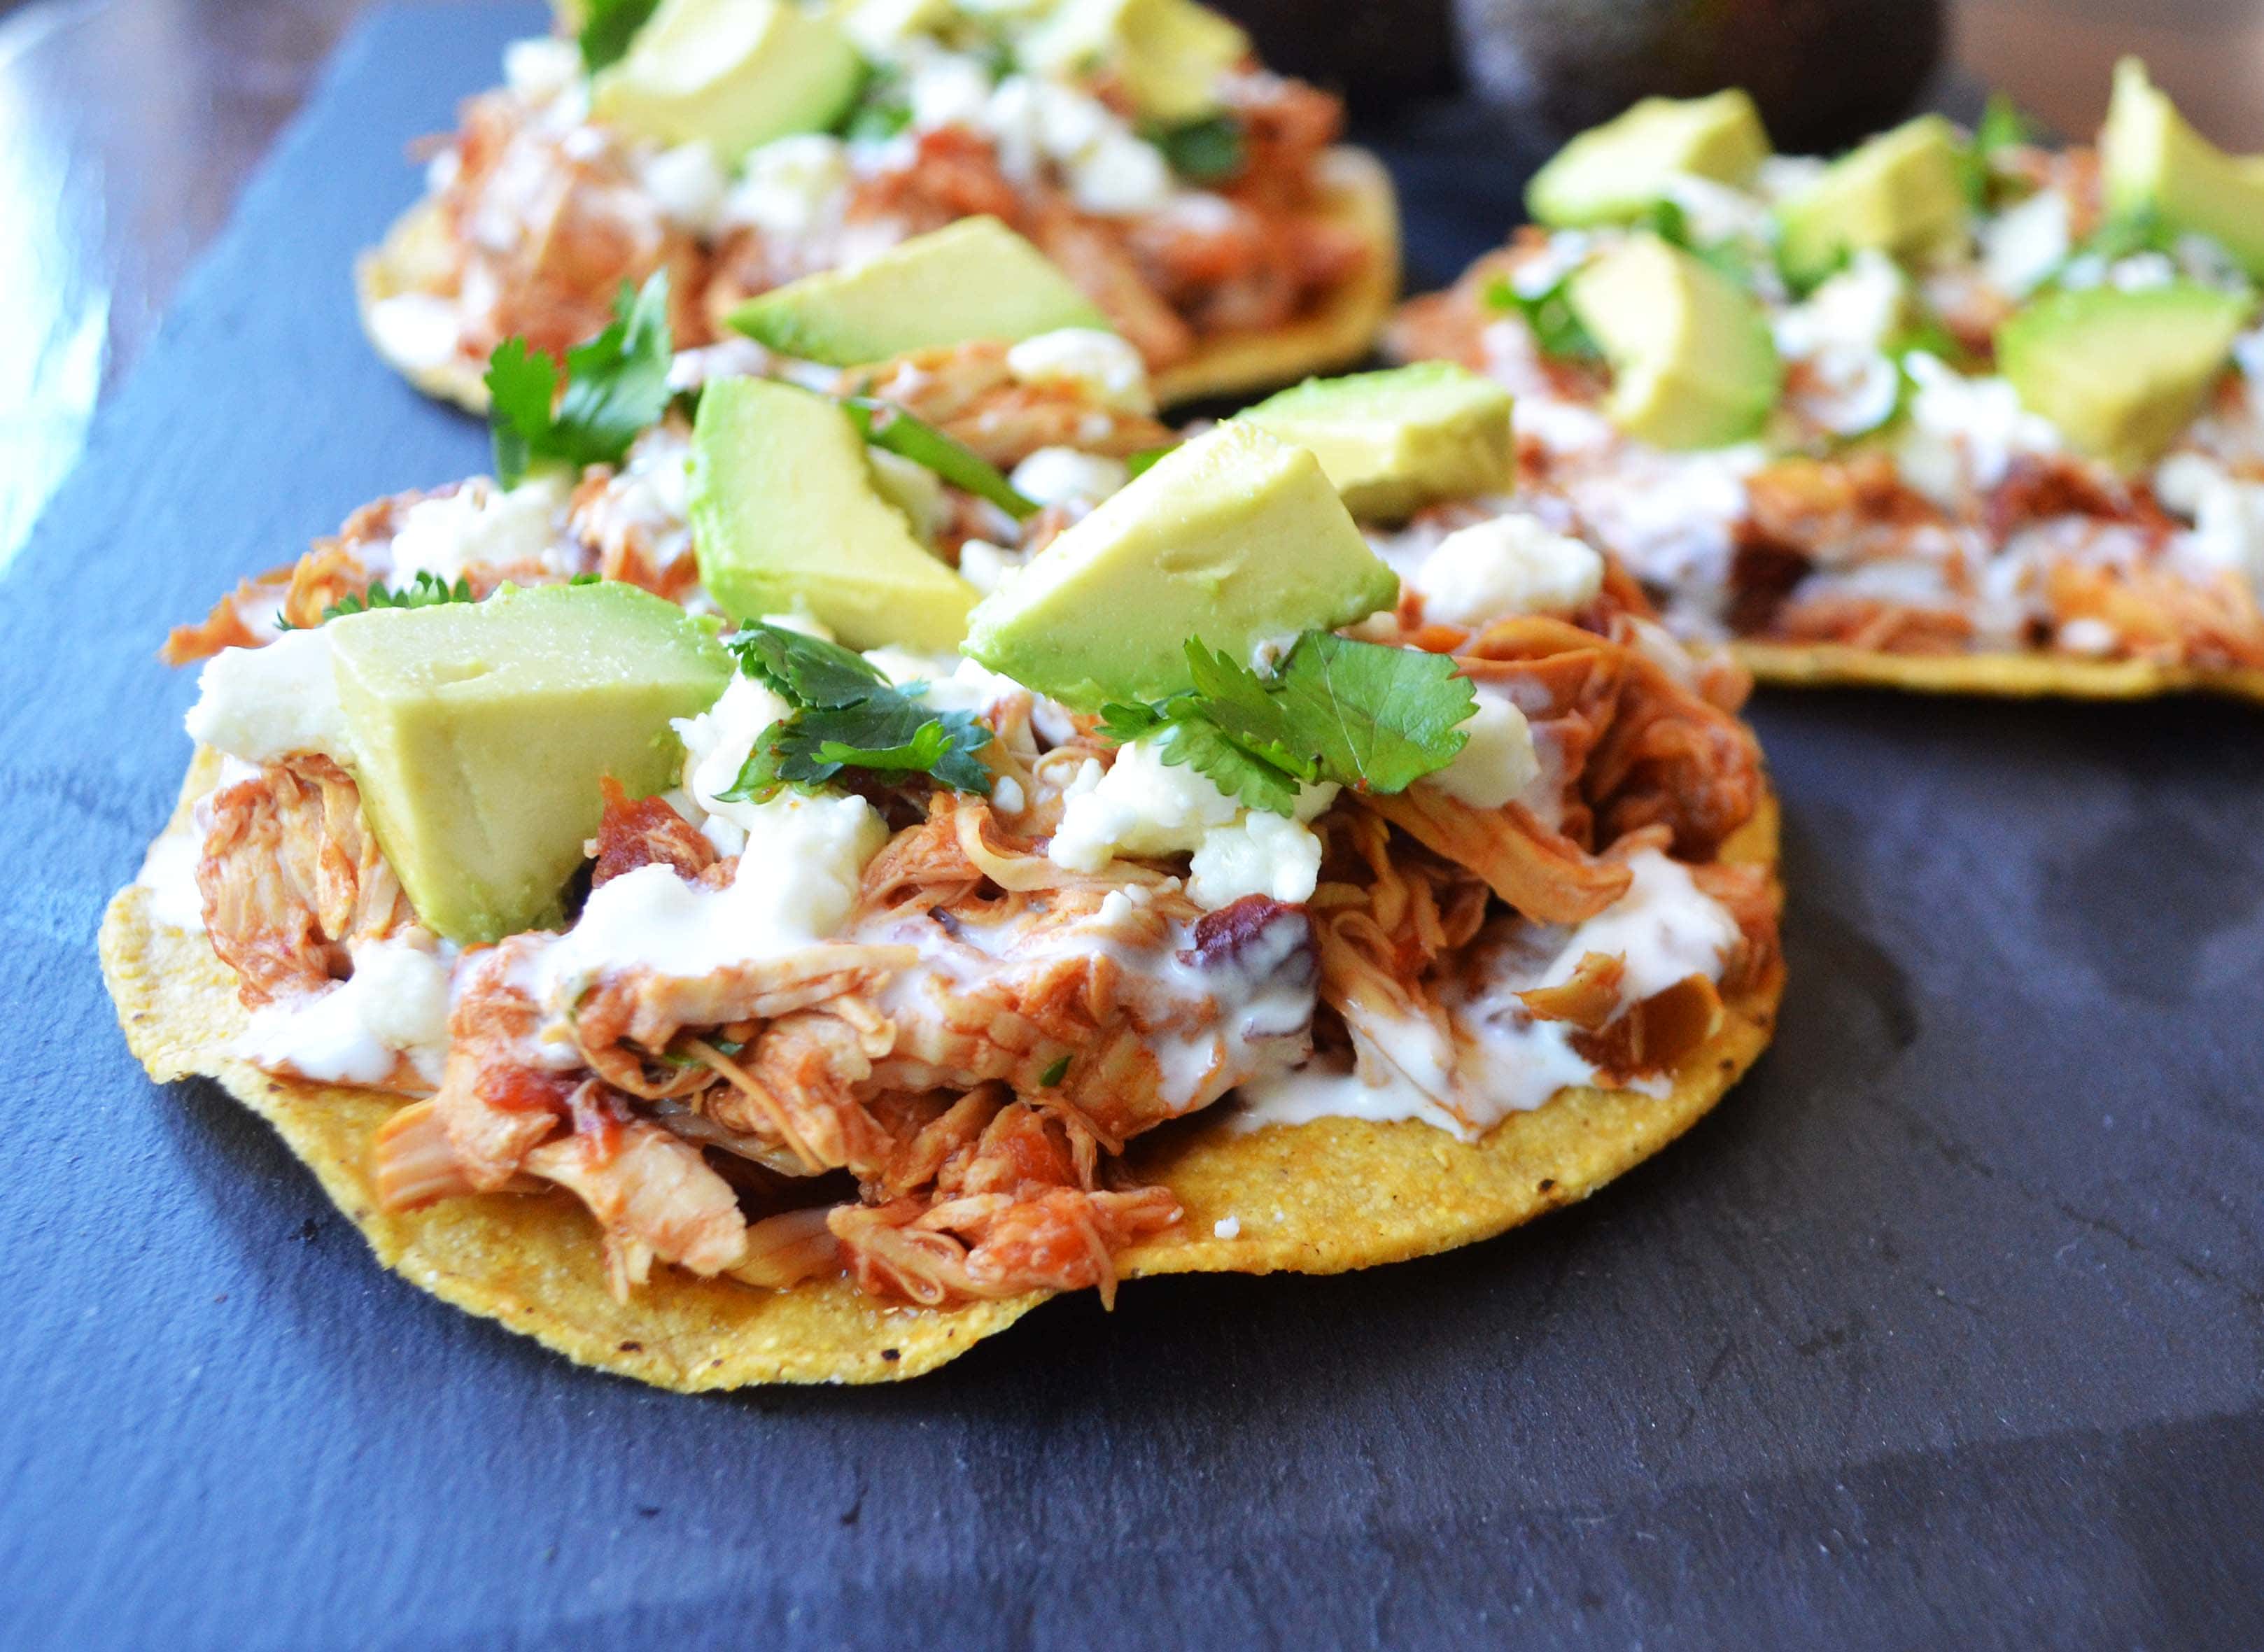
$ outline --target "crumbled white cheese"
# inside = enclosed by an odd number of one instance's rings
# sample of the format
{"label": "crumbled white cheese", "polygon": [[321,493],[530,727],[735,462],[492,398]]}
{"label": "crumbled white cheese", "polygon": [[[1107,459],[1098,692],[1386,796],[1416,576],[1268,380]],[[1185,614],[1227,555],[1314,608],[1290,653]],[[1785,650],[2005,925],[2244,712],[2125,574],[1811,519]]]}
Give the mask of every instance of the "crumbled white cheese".
{"label": "crumbled white cheese", "polygon": [[1880,351],[1903,325],[1909,298],[1908,279],[1892,260],[1874,250],[1856,254],[1847,268],[1821,282],[1803,303],[1788,308],[1775,317],[1773,326],[1779,350],[1788,357],[1810,356],[1834,346],[1868,353]]}
{"label": "crumbled white cheese", "polygon": [[1517,613],[1567,614],[1592,601],[1600,588],[1604,566],[1600,553],[1579,540],[1557,533],[1529,514],[1516,511],[1449,533],[1417,570],[1412,583],[1424,599],[1426,618],[1470,627]]}
{"label": "crumbled white cheese", "polygon": [[2264,593],[2264,482],[2238,479],[2202,455],[2186,453],[2167,458],[2156,470],[2156,494],[2165,508],[2193,519],[2192,530],[2172,536],[2167,553],[2174,563],[2204,575],[2229,571]]}
{"label": "crumbled white cheese", "polygon": [[360,943],[353,947],[351,978],[320,993],[272,1002],[255,1011],[234,1053],[265,1069],[287,1068],[321,1082],[375,1085],[388,1081],[399,1056],[406,1056],[426,1083],[439,1083],[448,1043],[449,971],[440,959],[410,938]]}
{"label": "crumbled white cheese", "polygon": [[1774,230],[1767,205],[1757,196],[1716,180],[1682,172],[1667,178],[1663,187],[1665,197],[1682,212],[1692,240],[1704,247],[1737,240],[1766,243]]}
{"label": "crumbled white cheese", "polygon": [[743,673],[734,675],[718,701],[705,713],[671,722],[686,750],[683,785],[708,817],[700,828],[722,855],[739,853],[759,805],[747,801],[725,801],[719,794],[733,786],[757,739],[767,727],[791,714],[787,702],[770,689]]}
{"label": "crumbled white cheese", "polygon": [[1081,209],[1100,215],[1134,214],[1160,210],[1172,200],[1173,188],[1170,168],[1160,149],[1140,137],[1100,101],[1071,86],[1024,75],[1009,76],[992,91],[982,112],[979,127],[994,140],[1002,169],[1016,181],[1030,182],[1048,162],[1060,168],[1068,181],[1070,197]]}
{"label": "crumbled white cheese", "polygon": [[503,69],[506,85],[519,98],[530,103],[545,103],[577,83],[582,76],[583,63],[580,50],[572,40],[545,36],[524,39],[508,43],[503,54]]}
{"label": "crumbled white cheese", "polygon": [[1072,199],[1085,212],[1104,216],[1131,216],[1161,210],[1172,199],[1173,177],[1160,149],[1127,130],[1112,131],[1066,163]]}
{"label": "crumbled white cheese", "polygon": [[1071,448],[1056,446],[1040,448],[1025,458],[1012,472],[1011,482],[1017,492],[1041,505],[1100,503],[1126,486],[1127,468],[1122,461]]}
{"label": "crumbled white cheese", "polygon": [[865,866],[888,841],[888,829],[877,812],[861,798],[786,793],[761,804],[731,805],[747,836],[731,883],[720,890],[686,880],[670,866],[655,863],[616,877],[591,892],[575,926],[540,953],[533,980],[538,999],[555,1014],[569,1009],[591,983],[615,972],[642,968],[672,978],[700,979],[736,966],[789,954],[829,939],[848,916]]}
{"label": "crumbled white cheese", "polygon": [[999,812],[1008,815],[1019,814],[1027,805],[1027,794],[1021,784],[1012,777],[1001,776],[995,781],[990,795],[991,805]]}
{"label": "crumbled white cheese", "polygon": [[720,215],[723,222],[748,224],[771,236],[791,242],[832,225],[845,206],[851,182],[847,155],[840,140],[814,133],[782,138],[751,150],[744,160],[741,180],[725,200]]}
{"label": "crumbled white cheese", "polygon": [[1985,491],[2001,483],[2016,453],[2051,453],[2060,447],[2058,434],[2048,420],[2024,409],[2014,387],[1999,376],[1965,378],[1929,353],[1916,351],[1905,357],[1904,366],[1915,386],[1908,424],[1898,446],[1898,461],[1905,481],[1940,504],[1955,506],[1966,490]]}
{"label": "crumbled white cheese", "polygon": [[2130,255],[2115,262],[2108,270],[2107,278],[2109,284],[2122,291],[2144,291],[2169,286],[2176,280],[2179,273],[2177,266],[2166,253],[2146,251]]}
{"label": "crumbled white cheese", "polygon": [[1003,700],[1028,695],[1027,689],[968,658],[951,656],[926,656],[899,648],[883,648],[865,652],[863,657],[882,672],[894,686],[908,689],[918,684],[919,700],[939,711],[969,711],[984,715]]}
{"label": "crumbled white cheese", "polygon": [[1302,822],[1261,810],[1246,810],[1231,824],[1209,828],[1193,851],[1187,889],[1192,899],[1205,910],[1217,910],[1249,895],[1262,895],[1284,902],[1300,903],[1312,897],[1324,853],[1318,836]]}
{"label": "crumbled white cheese", "polygon": [[1480,691],[1475,713],[1462,726],[1468,736],[1465,744],[1446,767],[1428,776],[1426,781],[1475,808],[1498,809],[1525,791],[1540,774],[1541,765],[1531,729],[1523,712],[1503,695]]}
{"label": "crumbled white cheese", "polygon": [[1511,275],[1512,288],[1519,297],[1530,301],[1538,300],[1579,268],[1597,248],[1597,238],[1587,230],[1566,229],[1549,233],[1543,246],[1535,254],[1523,257]]}
{"label": "crumbled white cheese", "polygon": [[1100,404],[1143,414],[1152,412],[1154,404],[1144,361],[1136,347],[1114,333],[1097,329],[1069,328],[1036,335],[1011,346],[1005,360],[1016,380],[1029,385],[1066,384],[1081,391]]}
{"label": "crumbled white cheese", "polygon": [[1983,270],[1992,283],[2008,296],[2024,299],[2065,262],[2072,249],[2071,217],[2067,198],[2056,191],[2046,188],[1984,223],[1979,232]]}
{"label": "crumbled white cheese", "polygon": [[425,572],[451,585],[475,567],[496,569],[542,561],[559,538],[559,518],[571,488],[566,476],[547,473],[504,491],[483,476],[470,479],[451,494],[419,501],[406,511],[390,546],[393,583],[399,585]]}
{"label": "crumbled white cheese", "polygon": [[993,77],[987,64],[973,55],[945,52],[921,54],[904,82],[913,128],[924,131],[955,127],[980,130],[993,92]]}
{"label": "crumbled white cheese", "polygon": [[1213,1228],[1214,1236],[1222,1240],[1232,1240],[1239,1236],[1241,1230],[1241,1224],[1238,1218],[1231,1215],[1215,1221]]}
{"label": "crumbled white cheese", "polygon": [[200,743],[257,765],[299,754],[323,754],[344,764],[352,761],[351,735],[337,694],[328,634],[317,628],[287,632],[259,648],[228,648],[207,661],[200,675],[200,697],[185,721],[187,731]]}
{"label": "crumbled white cheese", "polygon": [[729,180],[709,144],[695,140],[661,151],[640,162],[637,170],[642,185],[667,219],[692,233],[704,235],[714,229],[729,188]]}
{"label": "crumbled white cheese", "polygon": [[455,357],[461,335],[461,315],[455,300],[432,293],[408,292],[378,300],[365,310],[365,319],[378,352],[389,361],[408,368],[434,368],[446,364]]}
{"label": "crumbled white cheese", "polygon": [[2105,656],[2115,653],[2121,641],[2115,628],[2104,620],[2093,617],[2080,616],[2066,621],[2057,628],[2054,643],[2059,649],[2078,655]]}
{"label": "crumbled white cheese", "polygon": [[983,539],[969,539],[961,545],[959,572],[977,591],[986,596],[997,591],[1008,578],[1020,571],[1024,564],[1017,554]]}
{"label": "crumbled white cheese", "polygon": [[1048,849],[1049,858],[1072,871],[1099,872],[1118,855],[1156,856],[1188,852],[1199,857],[1193,873],[1203,888],[1191,892],[1201,904],[1215,908],[1244,895],[1287,888],[1298,893],[1274,895],[1277,899],[1301,901],[1310,895],[1319,863],[1319,844],[1304,824],[1330,805],[1339,788],[1328,783],[1301,787],[1293,820],[1247,810],[1190,765],[1165,764],[1157,742],[1141,739],[1123,746],[1105,772],[1097,761],[1086,760],[1063,792],[1064,813]]}

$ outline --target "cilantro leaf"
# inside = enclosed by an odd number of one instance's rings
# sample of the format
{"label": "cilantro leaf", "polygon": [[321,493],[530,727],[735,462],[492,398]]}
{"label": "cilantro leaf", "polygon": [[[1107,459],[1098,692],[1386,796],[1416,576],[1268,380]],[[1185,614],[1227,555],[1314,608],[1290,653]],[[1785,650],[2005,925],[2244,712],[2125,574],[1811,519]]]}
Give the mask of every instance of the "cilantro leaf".
{"label": "cilantro leaf", "polygon": [[527,470],[538,444],[548,440],[560,373],[558,364],[548,355],[531,351],[524,337],[513,337],[504,340],[491,355],[484,380],[490,394],[490,423],[494,466],[498,481],[506,488],[516,486]]}
{"label": "cilantro leaf", "polygon": [[834,643],[784,627],[757,622],[730,641],[744,672],[773,690],[794,708],[793,714],[769,726],[757,741],[731,787],[718,795],[725,801],[760,800],[774,794],[781,786],[821,786],[849,769],[885,773],[924,772],[951,789],[981,794],[989,793],[994,778],[978,757],[995,737],[994,730],[970,712],[937,712],[917,698],[918,685],[899,689],[856,653]]}
{"label": "cilantro leaf", "polygon": [[1569,272],[1531,298],[1520,293],[1507,277],[1498,277],[1485,288],[1484,300],[1489,308],[1498,312],[1517,314],[1526,322],[1543,355],[1571,360],[1600,360],[1602,352],[1569,302]]}
{"label": "cilantro leaf", "polygon": [[615,303],[615,319],[595,337],[569,350],[564,366],[565,394],[558,398],[559,366],[549,356],[530,351],[523,337],[508,338],[493,352],[485,379],[490,394],[490,422],[497,475],[505,487],[515,486],[536,461],[556,461],[573,466],[620,461],[638,433],[661,417],[671,395],[666,380],[672,357],[666,271],[657,271],[638,290],[624,286]]}
{"label": "cilantro leaf", "polygon": [[1194,183],[1208,185],[1228,181],[1240,174],[1248,163],[1248,148],[1240,123],[1231,116],[1221,114],[1154,131],[1150,134],[1174,173]]}
{"label": "cilantro leaf", "polygon": [[1287,817],[1293,814],[1301,779],[1239,743],[1210,721],[1194,717],[1170,722],[1158,754],[1165,765],[1186,764],[1205,776],[1226,796],[1236,798],[1247,806]]}
{"label": "cilantro leaf", "polygon": [[1959,154],[1960,169],[1969,200],[1977,208],[1987,208],[1992,196],[1993,181],[1990,163],[1998,151],[2031,142],[2033,135],[2031,126],[2010,98],[1999,91],[1990,96],[1983,116],[1970,141]]}
{"label": "cilantro leaf", "polygon": [[1099,733],[1120,743],[1154,738],[1164,764],[1189,765],[1246,806],[1285,815],[1292,814],[1301,786],[1322,779],[1374,793],[1396,793],[1451,761],[1468,739],[1460,726],[1476,711],[1476,691],[1447,656],[1353,641],[1314,630],[1302,634],[1273,680],[1194,641],[1186,646],[1193,686],[1150,706],[1111,704],[1104,707]]}
{"label": "cilantro leaf", "polygon": [[1128,481],[1136,479],[1176,449],[1178,444],[1173,443],[1140,450],[1130,454],[1125,461]]}
{"label": "cilantro leaf", "polygon": [[323,621],[359,612],[387,608],[414,609],[452,603],[469,603],[476,600],[467,579],[460,578],[451,585],[429,569],[419,570],[410,583],[391,590],[380,582],[371,584],[362,595],[348,595],[322,610]]}
{"label": "cilantro leaf", "polygon": [[803,709],[836,709],[860,704],[889,687],[886,677],[860,656],[839,644],[784,627],[760,622],[746,627],[728,643],[737,656],[743,671],[773,690],[792,705]]}
{"label": "cilantro leaf", "polygon": [[1394,793],[1451,761],[1468,740],[1461,727],[1476,711],[1476,691],[1447,656],[1343,638],[1326,632],[1308,632],[1291,651],[1281,672],[1281,694],[1325,777],[1364,791]]}
{"label": "cilantro leaf", "polygon": [[583,0],[582,22],[577,37],[585,69],[592,74],[626,55],[633,37],[657,8],[658,0]]}
{"label": "cilantro leaf", "polygon": [[866,441],[931,470],[944,482],[998,505],[1018,520],[1027,519],[1041,507],[1013,489],[1006,476],[974,450],[892,403],[862,395],[844,398],[842,406]]}

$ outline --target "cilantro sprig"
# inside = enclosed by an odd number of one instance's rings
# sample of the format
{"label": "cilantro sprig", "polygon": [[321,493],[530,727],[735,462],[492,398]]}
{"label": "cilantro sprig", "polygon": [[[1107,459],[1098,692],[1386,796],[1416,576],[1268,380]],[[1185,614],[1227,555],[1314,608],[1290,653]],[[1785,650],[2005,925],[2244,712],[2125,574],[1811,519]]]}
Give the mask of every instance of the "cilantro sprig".
{"label": "cilantro sprig", "polygon": [[582,19],[577,39],[585,69],[592,74],[626,55],[635,35],[657,8],[658,0],[582,0]]}
{"label": "cilantro sprig", "polygon": [[2031,142],[2034,135],[2031,125],[2011,99],[2000,91],[1990,96],[1982,118],[1970,142],[1963,147],[1959,156],[1961,175],[1969,200],[1975,208],[1985,210],[1991,205],[1995,182],[1992,163],[1998,152]]}
{"label": "cilantro sprig", "polygon": [[1248,146],[1241,123],[1231,115],[1220,114],[1151,131],[1149,134],[1163,153],[1173,173],[1192,182],[1203,185],[1221,184],[1237,177],[1248,164]]}
{"label": "cilantro sprig", "polygon": [[1035,514],[1041,507],[1015,489],[1005,475],[974,450],[893,403],[865,396],[843,397],[841,404],[865,441],[923,467],[947,483],[996,504],[1020,521]]}
{"label": "cilantro sprig", "polygon": [[1448,656],[1310,631],[1299,637],[1272,679],[1194,639],[1185,644],[1192,686],[1152,704],[1111,703],[1103,708],[1100,733],[1119,743],[1154,737],[1165,764],[1186,764],[1247,806],[1285,816],[1293,813],[1300,786],[1325,780],[1372,793],[1395,793],[1452,761],[1469,738],[1462,726],[1476,710],[1476,691]]}
{"label": "cilantro sprig", "polygon": [[1569,289],[1573,272],[1569,271],[1540,292],[1528,297],[1507,277],[1497,277],[1486,287],[1484,297],[1488,307],[1498,313],[1513,313],[1522,317],[1544,356],[1576,361],[1600,361],[1603,352],[1578,317],[1570,301]]}
{"label": "cilantro sprig", "polygon": [[[317,624],[349,615],[380,609],[416,609],[451,603],[469,603],[477,600],[467,579],[461,577],[452,584],[428,569],[419,570],[410,583],[394,589],[374,582],[360,595],[350,594],[323,608]],[[279,612],[275,619],[279,629],[295,629]]]}
{"label": "cilantro sprig", "polygon": [[565,392],[560,396],[560,364],[516,336],[504,341],[493,353],[484,379],[490,395],[490,424],[496,475],[504,487],[515,487],[534,463],[558,462],[571,466],[618,462],[639,432],[659,419],[671,397],[667,379],[672,358],[666,272],[659,270],[635,291],[625,285],[615,303],[615,320],[595,337],[568,350],[562,373]]}
{"label": "cilantro sprig", "polygon": [[970,712],[937,712],[918,699],[918,684],[898,688],[860,656],[840,645],[781,627],[758,622],[748,626],[729,641],[742,671],[772,689],[793,707],[793,714],[769,726],[757,740],[732,787],[719,794],[725,801],[766,800],[784,786],[821,786],[849,768],[890,774],[924,772],[952,790],[987,794],[994,778],[976,756],[995,738],[993,730]]}

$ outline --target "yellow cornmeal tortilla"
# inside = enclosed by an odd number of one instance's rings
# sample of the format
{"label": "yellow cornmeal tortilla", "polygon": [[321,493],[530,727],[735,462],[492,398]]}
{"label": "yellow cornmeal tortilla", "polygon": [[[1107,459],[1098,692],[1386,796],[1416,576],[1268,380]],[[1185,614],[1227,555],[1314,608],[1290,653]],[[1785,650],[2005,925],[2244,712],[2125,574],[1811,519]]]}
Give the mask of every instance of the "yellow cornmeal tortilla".
{"label": "yellow cornmeal tortilla", "polygon": [[[227,1053],[246,1024],[233,976],[203,938],[153,924],[148,889],[131,884],[112,900],[100,932],[101,963],[130,1047],[156,1082],[209,1076],[270,1122],[368,1242],[381,1264],[454,1306],[497,1321],[584,1365],[684,1392],[770,1383],[870,1383],[920,1375],[1012,1324],[1049,1293],[942,1311],[884,1306],[839,1278],[773,1293],[662,1267],[624,1304],[608,1290],[596,1229],[567,1193],[461,1198],[401,1215],[380,1211],[367,1170],[373,1134],[402,1102],[392,1095],[269,1076]],[[1168,1185],[1186,1209],[1181,1226],[1121,1257],[1127,1277],[1192,1272],[1337,1272],[1423,1256],[1481,1240],[1586,1194],[1672,1141],[1714,1105],[1767,1044],[1782,985],[1781,971],[1734,1003],[1722,1032],[1681,1066],[1667,1098],[1578,1088],[1508,1119],[1473,1144],[1419,1123],[1329,1119],[1238,1135],[1209,1120],[1167,1128],[1132,1154],[1135,1174]],[[1773,801],[1725,848],[1725,859],[1775,862],[1777,830]],[[212,788],[219,759],[200,751],[165,835],[187,837],[193,802]],[[1213,1225],[1229,1215],[1243,1223],[1237,1239],[1216,1239]]]}
{"label": "yellow cornmeal tortilla", "polygon": [[2094,659],[2048,651],[1954,654],[1912,654],[1859,648],[1843,644],[1741,641],[1731,645],[1737,656],[1761,683],[1800,686],[1879,686],[1920,692],[2022,698],[2135,699],[2180,692],[2203,692],[2264,702],[2264,669],[2208,668],[2135,660]]}
{"label": "yellow cornmeal tortilla", "polygon": [[[1582,1087],[1562,1090],[1540,1109],[1513,1113],[1473,1143],[1423,1123],[1334,1118],[1238,1134],[1208,1120],[1182,1134],[1176,1126],[1130,1144],[1127,1159],[1134,1179],[1169,1186],[1184,1207],[1183,1221],[1119,1258],[1128,1278],[1182,1272],[1336,1272],[1419,1257],[1482,1241],[1587,1195],[1673,1141],[1702,1117],[1752,1063],[1771,1039],[1785,981],[1782,967],[1727,1004],[1723,1027],[1678,1068],[1668,1096]],[[1723,859],[1776,866],[1777,806],[1767,796],[1752,819],[1723,846]],[[1231,1218],[1240,1228],[1232,1239],[1216,1237],[1214,1224]]]}
{"label": "yellow cornmeal tortilla", "polygon": [[[213,1079],[271,1123],[371,1245],[380,1263],[444,1301],[527,1336],[579,1363],[682,1392],[782,1382],[868,1383],[908,1378],[935,1368],[1011,1323],[1044,1300],[1044,1293],[944,1311],[886,1306],[840,1278],[778,1293],[660,1266],[625,1305],[608,1289],[597,1230],[579,1202],[565,1192],[461,1198],[402,1214],[380,1210],[369,1174],[371,1138],[403,1098],[368,1090],[272,1076],[227,1053],[247,1023],[234,977],[202,935],[159,927],[149,918],[149,890],[131,884],[111,901],[99,937],[101,963],[130,1049],[160,1083],[198,1075]],[[210,789],[220,765],[207,751],[193,764],[167,836],[188,836],[192,802]]]}
{"label": "yellow cornmeal tortilla", "polygon": [[[1324,158],[1332,219],[1355,230],[1372,250],[1365,267],[1317,312],[1279,330],[1215,337],[1200,345],[1194,358],[1155,377],[1152,388],[1163,407],[1277,386],[1356,363],[1368,354],[1399,295],[1401,248],[1396,195],[1382,164],[1366,151],[1343,146]],[[360,255],[354,272],[364,332],[380,356],[424,393],[484,416],[488,399],[482,370],[457,359],[437,367],[410,364],[387,353],[370,320],[375,304],[388,297],[433,288],[431,276],[449,267],[446,235],[438,208],[427,200],[398,219],[380,246]]]}

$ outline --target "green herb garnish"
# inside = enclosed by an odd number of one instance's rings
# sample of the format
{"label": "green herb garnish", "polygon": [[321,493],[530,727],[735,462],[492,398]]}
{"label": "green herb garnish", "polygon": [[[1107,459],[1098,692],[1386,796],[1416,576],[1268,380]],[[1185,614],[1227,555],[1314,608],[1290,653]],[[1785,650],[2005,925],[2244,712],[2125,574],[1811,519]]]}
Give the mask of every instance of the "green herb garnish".
{"label": "green herb garnish", "polygon": [[866,441],[929,469],[946,482],[994,504],[1019,520],[1027,519],[1042,507],[1014,489],[1007,477],[974,450],[892,403],[864,396],[844,397],[841,404]]}
{"label": "green herb garnish", "polygon": [[1540,293],[1529,298],[1520,293],[1508,277],[1498,277],[1485,288],[1484,300],[1489,308],[1499,313],[1514,313],[1522,317],[1543,355],[1567,360],[1600,361],[1602,352],[1573,309],[1567,293],[1571,272],[1567,272]]}
{"label": "green herb garnish", "polygon": [[453,603],[470,603],[476,599],[467,579],[460,578],[451,585],[429,570],[419,570],[410,583],[396,589],[374,582],[359,596],[350,595],[323,608],[321,618],[324,621],[359,612],[384,609],[416,609]]}
{"label": "green herb garnish", "polygon": [[1048,1067],[1041,1076],[1040,1082],[1041,1087],[1049,1089],[1057,1086],[1066,1076],[1070,1064],[1070,1055],[1063,1054]]}
{"label": "green herb garnish", "polygon": [[1156,131],[1150,134],[1175,174],[1198,184],[1215,184],[1230,180],[1243,171],[1248,162],[1247,143],[1240,123],[1231,116],[1222,114]]}
{"label": "green herb garnish", "polygon": [[725,801],[762,800],[775,794],[782,786],[809,787],[826,784],[847,768],[891,773],[925,772],[953,790],[985,795],[994,778],[976,757],[995,737],[992,728],[969,712],[937,712],[918,699],[918,684],[898,689],[859,654],[833,642],[759,621],[748,626],[729,641],[744,673],[770,687],[792,706],[794,714],[769,726],[758,739],[733,786],[719,795]]}
{"label": "green herb garnish", "polygon": [[625,56],[635,35],[657,8],[658,0],[583,0],[582,21],[577,38],[585,69],[592,74]]}
{"label": "green herb garnish", "polygon": [[1348,639],[1312,630],[1301,635],[1272,679],[1192,639],[1185,646],[1194,686],[1150,705],[1111,704],[1104,707],[1100,733],[1120,743],[1157,737],[1165,764],[1186,764],[1249,807],[1289,815],[1302,785],[1327,780],[1372,793],[1393,794],[1450,762],[1467,742],[1461,726],[1476,710],[1476,691],[1447,656]]}
{"label": "green herb garnish", "polygon": [[1125,460],[1127,481],[1137,479],[1177,448],[1178,444],[1167,444],[1135,452]]}
{"label": "green herb garnish", "polygon": [[490,423],[496,474],[504,487],[516,486],[533,464],[548,461],[576,466],[620,461],[638,433],[658,420],[671,398],[666,379],[672,359],[666,272],[661,270],[634,292],[625,285],[615,303],[615,320],[596,337],[567,351],[562,399],[559,395],[560,369],[552,357],[530,350],[523,337],[508,337],[494,351],[484,379],[490,396]]}
{"label": "green herb garnish", "polygon": [[1960,169],[1968,199],[1977,210],[1990,206],[1992,192],[1992,159],[2000,151],[2032,141],[2032,127],[2008,97],[1999,91],[1992,94],[1971,140],[1960,153]]}

